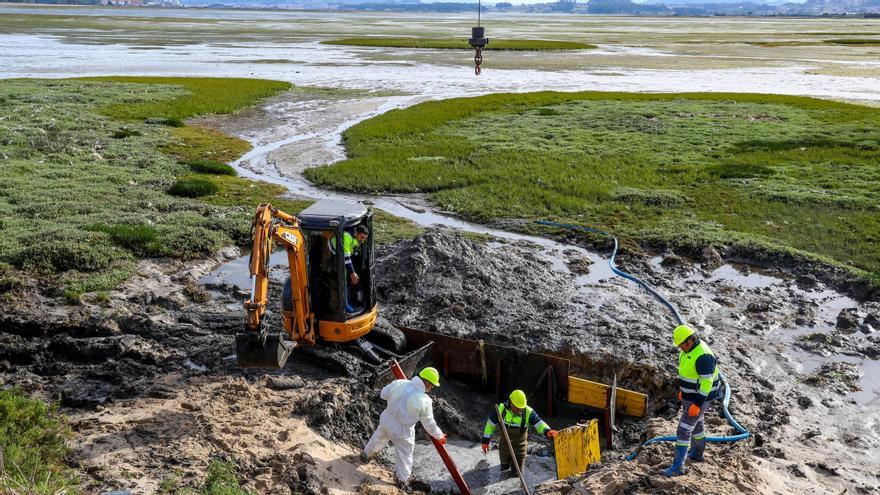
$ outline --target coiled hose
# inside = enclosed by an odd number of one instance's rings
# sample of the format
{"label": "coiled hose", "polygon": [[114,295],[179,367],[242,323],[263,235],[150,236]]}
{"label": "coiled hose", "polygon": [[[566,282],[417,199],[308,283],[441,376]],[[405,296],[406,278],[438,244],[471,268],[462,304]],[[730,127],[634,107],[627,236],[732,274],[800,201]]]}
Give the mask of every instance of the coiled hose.
{"label": "coiled hose", "polygon": [[[613,273],[636,283],[645,289],[656,299],[670,310],[679,325],[686,322],[676,307],[666,298],[655,290],[652,286],[632,275],[622,271],[616,266],[615,261],[619,245],[616,237],[608,233],[598,229],[576,225],[543,220],[535,222],[540,225],[597,234],[613,240],[613,250],[609,260],[609,265]],[[723,414],[728,422],[738,433],[730,436],[706,436],[706,442],[721,443],[735,442],[749,437],[750,433],[736,421],[729,411],[729,405],[731,397],[731,389],[724,373],[720,371],[719,375],[724,387],[724,394],[722,402]],[[660,442],[669,442],[677,440],[675,436],[660,436],[648,440],[642,444],[627,457],[628,461],[634,460],[642,446]]]}

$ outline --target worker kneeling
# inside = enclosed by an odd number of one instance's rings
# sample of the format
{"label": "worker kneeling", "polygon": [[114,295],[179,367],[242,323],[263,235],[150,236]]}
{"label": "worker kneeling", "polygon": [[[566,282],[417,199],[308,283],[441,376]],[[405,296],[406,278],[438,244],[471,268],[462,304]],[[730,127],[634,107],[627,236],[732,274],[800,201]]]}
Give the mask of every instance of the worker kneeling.
{"label": "worker kneeling", "polygon": [[713,400],[717,399],[720,393],[720,378],[715,356],[709,346],[698,338],[694,330],[685,325],[680,325],[673,330],[673,343],[680,348],[679,361],[679,399],[681,400],[683,412],[677,430],[674,462],[665,472],[666,476],[678,476],[684,474],[684,461],[690,447],[689,458],[694,461],[702,461],[705,448],[705,438],[704,415]]}
{"label": "worker kneeling", "polygon": [[399,484],[405,486],[412,472],[416,422],[420,422],[428,434],[445,445],[446,437],[434,421],[432,401],[427,394],[435,387],[439,387],[439,373],[434,367],[427,367],[410,380],[400,379],[394,381],[383,388],[379,396],[387,402],[387,406],[381,414],[379,426],[370,439],[363,452],[363,458],[367,459],[377,453],[391,440],[395,450],[395,474]]}
{"label": "worker kneeling", "polygon": [[[485,425],[482,443],[482,449],[484,454],[488,452],[490,440],[498,425],[499,421],[503,420],[510,440],[519,469],[522,471],[527,452],[528,438],[528,428],[531,424],[537,433],[545,435],[553,440],[557,435],[557,431],[550,428],[527,403],[526,396],[522,390],[515,390],[510,394],[508,402],[498,405],[503,417],[499,419],[497,409],[491,412]],[[502,472],[511,468],[512,461],[509,450],[506,445],[499,445],[500,468]]]}

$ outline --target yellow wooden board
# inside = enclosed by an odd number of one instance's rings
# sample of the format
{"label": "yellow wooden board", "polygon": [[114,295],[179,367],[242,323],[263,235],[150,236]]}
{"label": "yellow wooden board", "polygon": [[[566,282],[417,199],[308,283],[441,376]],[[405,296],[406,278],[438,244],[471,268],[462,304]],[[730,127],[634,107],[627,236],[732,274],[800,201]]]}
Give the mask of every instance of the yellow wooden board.
{"label": "yellow wooden board", "polygon": [[598,420],[594,419],[585,425],[577,425],[561,430],[554,441],[558,479],[564,479],[570,476],[586,472],[590,465],[601,462],[600,454],[598,426]]}
{"label": "yellow wooden board", "polygon": [[[610,386],[596,382],[569,376],[568,397],[568,402],[587,406],[599,409],[605,409],[607,402],[607,393]],[[642,417],[646,414],[647,404],[647,395],[645,394],[621,388],[618,388],[616,398],[616,412],[630,416]]]}

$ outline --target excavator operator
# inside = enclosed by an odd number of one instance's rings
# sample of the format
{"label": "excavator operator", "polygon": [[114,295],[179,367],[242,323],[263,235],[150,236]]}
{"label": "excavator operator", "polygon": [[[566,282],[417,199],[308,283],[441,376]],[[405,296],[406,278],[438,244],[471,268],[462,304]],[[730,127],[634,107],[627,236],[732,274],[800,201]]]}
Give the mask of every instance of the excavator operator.
{"label": "excavator operator", "polygon": [[[343,254],[344,256],[347,284],[349,284],[345,291],[345,311],[349,314],[354,314],[360,312],[351,305],[351,301],[350,289],[359,283],[359,277],[354,268],[352,260],[352,256],[355,250],[367,239],[369,232],[366,226],[358,224],[355,228],[355,235],[353,236],[346,231],[343,235]],[[328,246],[331,254],[335,256],[337,252],[336,243],[336,238],[334,235],[328,242]]]}

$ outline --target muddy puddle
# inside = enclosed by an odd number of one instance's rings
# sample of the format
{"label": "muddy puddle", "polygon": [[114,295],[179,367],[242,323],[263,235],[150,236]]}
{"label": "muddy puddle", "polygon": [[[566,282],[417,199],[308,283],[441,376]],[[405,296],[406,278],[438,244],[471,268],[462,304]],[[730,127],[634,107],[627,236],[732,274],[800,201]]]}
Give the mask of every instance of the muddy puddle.
{"label": "muddy puddle", "polygon": [[[476,495],[497,495],[521,491],[519,479],[509,471],[501,473],[497,449],[493,449],[487,454],[483,454],[479,443],[456,440],[448,443],[447,448],[457,465],[469,487],[473,487],[472,492]],[[455,493],[457,489],[432,444],[426,441],[416,443],[414,457],[418,471],[417,478],[430,486],[432,493]],[[556,464],[553,456],[539,455],[529,455],[523,470],[523,476],[527,486],[531,489],[543,482],[556,479]]]}

